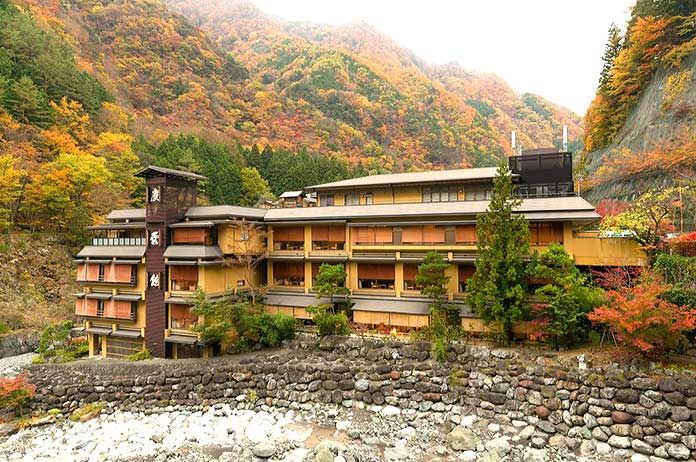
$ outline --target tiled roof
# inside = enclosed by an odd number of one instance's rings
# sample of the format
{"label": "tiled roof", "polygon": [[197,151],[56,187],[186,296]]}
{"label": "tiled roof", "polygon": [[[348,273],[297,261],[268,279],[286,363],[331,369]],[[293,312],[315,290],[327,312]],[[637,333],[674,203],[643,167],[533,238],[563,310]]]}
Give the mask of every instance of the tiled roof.
{"label": "tiled roof", "polygon": [[367,186],[384,186],[402,184],[424,183],[437,182],[447,182],[484,179],[491,179],[495,177],[497,169],[493,167],[475,168],[433,171],[404,173],[374,175],[328,183],[310,186],[304,189],[311,190],[364,187]]}
{"label": "tiled roof", "polygon": [[114,257],[119,258],[130,258],[141,259],[145,254],[145,246],[84,246],[77,255],[77,257],[82,258],[86,257],[95,258],[103,257],[110,258]]}
{"label": "tiled roof", "polygon": [[240,218],[245,218],[262,219],[268,210],[266,209],[225,205],[218,205],[216,206],[198,206],[189,208],[186,213],[186,218],[193,219],[216,218],[225,218],[229,217]]}
{"label": "tiled roof", "polygon": [[128,209],[114,210],[109,213],[106,218],[110,221],[121,221],[126,220],[137,221],[141,221],[145,220],[146,211],[143,207],[139,209]]}
{"label": "tiled roof", "polygon": [[[389,204],[345,206],[299,208],[285,209],[281,208],[268,210],[265,216],[265,221],[271,222],[286,221],[298,221],[347,218],[357,219],[386,218],[444,216],[473,216],[485,212],[488,207],[489,201],[457,201],[455,202],[423,203]],[[543,214],[565,212],[566,219],[594,219],[599,219],[592,205],[580,197],[576,196],[569,197],[525,199],[516,212],[533,215],[536,219],[543,219]]]}
{"label": "tiled roof", "polygon": [[194,173],[190,172],[172,169],[163,167],[153,166],[149,166],[135,173],[135,176],[146,177],[153,176],[153,174],[161,174],[183,178],[198,180],[206,180],[207,177]]}
{"label": "tiled roof", "polygon": [[164,258],[198,259],[199,258],[205,259],[212,258],[219,258],[223,256],[222,250],[216,245],[169,245],[164,252]]}

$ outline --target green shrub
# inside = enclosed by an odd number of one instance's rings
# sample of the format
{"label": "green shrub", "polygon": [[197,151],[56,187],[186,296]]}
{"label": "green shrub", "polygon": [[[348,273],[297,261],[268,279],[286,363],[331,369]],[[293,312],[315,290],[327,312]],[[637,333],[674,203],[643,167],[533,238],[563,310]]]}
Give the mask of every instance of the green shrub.
{"label": "green shrub", "polygon": [[138,361],[143,360],[152,359],[153,356],[148,348],[144,348],[130,355],[126,358],[126,359],[130,361]]}
{"label": "green shrub", "polygon": [[237,346],[243,349],[248,349],[259,345],[263,347],[278,347],[283,341],[295,338],[295,320],[292,316],[281,313],[276,314],[262,313],[245,313],[240,316],[234,318],[232,324],[238,334]]}
{"label": "green shrub", "polygon": [[71,337],[71,333],[73,326],[72,321],[63,321],[65,322],[50,325],[43,330],[41,336],[37,350],[41,358],[45,361],[49,358],[56,358],[55,362],[70,362],[85,356],[89,353],[88,341],[77,341]]}
{"label": "green shrub", "polygon": [[442,337],[438,337],[432,342],[431,349],[432,354],[435,359],[440,362],[446,362],[448,355],[448,341]]}
{"label": "green shrub", "polygon": [[0,322],[0,334],[4,334],[10,332],[11,329],[3,322]]}
{"label": "green shrub", "polygon": [[331,305],[319,305],[307,307],[307,310],[312,316],[314,322],[318,329],[319,336],[338,335],[348,335],[351,331],[348,325],[348,318],[342,313],[334,314],[331,308]]}

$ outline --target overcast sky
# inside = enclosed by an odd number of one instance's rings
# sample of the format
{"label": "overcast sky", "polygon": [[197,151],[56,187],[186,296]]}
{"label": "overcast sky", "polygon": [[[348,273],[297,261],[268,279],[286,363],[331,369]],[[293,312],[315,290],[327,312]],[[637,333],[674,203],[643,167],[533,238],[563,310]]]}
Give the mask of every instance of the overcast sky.
{"label": "overcast sky", "polygon": [[602,64],[601,57],[611,22],[624,26],[634,0],[429,0],[425,1],[395,0],[357,0],[343,1],[321,0],[251,0],[263,11],[291,21],[307,21],[335,24],[363,21],[375,27],[428,62],[438,64],[454,61],[469,69],[495,73],[508,81],[516,91],[538,93],[548,100],[566,106],[582,116],[593,98]]}

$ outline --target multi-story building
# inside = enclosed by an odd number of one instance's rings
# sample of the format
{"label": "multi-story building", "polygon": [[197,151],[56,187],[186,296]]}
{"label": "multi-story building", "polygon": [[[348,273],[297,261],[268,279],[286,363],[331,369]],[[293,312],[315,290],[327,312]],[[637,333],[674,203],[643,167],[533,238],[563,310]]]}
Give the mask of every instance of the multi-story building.
{"label": "multi-story building", "polygon": [[85,247],[77,254],[78,278],[84,285],[84,292],[77,294],[76,314],[85,319],[85,332],[89,337],[91,355],[125,357],[147,347],[155,356],[172,357],[207,356],[215,346],[205,345],[191,329],[201,320],[190,312],[190,301],[197,288],[204,289],[209,298],[215,299],[242,291],[261,282],[256,264],[265,255],[265,241],[259,227],[267,210],[232,206],[196,206],[196,181],[205,178],[191,173],[150,166],[137,174],[147,179],[147,205],[145,209],[117,210],[107,216],[108,223],[92,227],[95,233],[91,245]]}
{"label": "multi-story building", "polygon": [[[450,302],[460,306],[463,326],[474,331],[484,330],[481,322],[464,303],[465,283],[473,274],[477,251],[476,217],[487,209],[496,168],[479,168],[372,176],[307,187],[305,192],[317,195],[317,207],[258,209],[227,206],[195,207],[195,175],[150,166],[138,174],[147,178],[148,202],[145,210],[113,211],[108,224],[95,227],[94,243],[78,253],[80,275],[85,274],[85,294],[78,294],[77,313],[85,318],[91,354],[122,355],[146,345],[156,356],[182,357],[209,351],[189,329],[200,320],[189,312],[190,296],[198,286],[212,298],[234,293],[248,285],[266,284],[265,303],[269,311],[287,313],[310,322],[306,307],[320,303],[312,285],[322,263],[345,265],[353,321],[360,325],[405,331],[429,324],[429,305],[416,283],[417,268],[428,251],[438,251],[449,264],[447,293]],[[571,154],[567,153],[542,153],[511,157],[509,162],[522,204],[516,211],[528,219],[532,250],[541,250],[554,241],[562,244],[580,267],[645,266],[646,257],[630,239],[602,239],[592,228],[600,219],[593,206],[573,192]],[[267,258],[263,265],[248,265],[250,259]]]}

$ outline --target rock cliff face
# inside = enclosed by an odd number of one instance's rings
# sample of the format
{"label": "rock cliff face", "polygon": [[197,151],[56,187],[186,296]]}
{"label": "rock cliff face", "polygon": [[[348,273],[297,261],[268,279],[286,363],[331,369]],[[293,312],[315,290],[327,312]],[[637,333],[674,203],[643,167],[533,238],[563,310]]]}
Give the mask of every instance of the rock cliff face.
{"label": "rock cliff face", "polygon": [[[42,410],[57,408],[66,414],[84,403],[100,401],[119,407],[140,411],[170,405],[209,405],[217,403],[235,403],[245,409],[267,406],[295,409],[311,408],[315,404],[334,404],[345,408],[370,407],[384,415],[412,415],[418,413],[436,413],[453,427],[452,415],[475,414],[478,418],[496,420],[525,431],[525,437],[534,447],[561,446],[576,449],[584,446],[629,457],[634,453],[687,460],[696,449],[696,438],[693,434],[696,415],[696,380],[691,374],[656,373],[648,374],[634,370],[595,366],[573,359],[530,357],[508,350],[490,350],[482,346],[453,345],[447,364],[430,360],[430,345],[426,343],[406,344],[394,341],[381,342],[357,338],[316,340],[312,338],[302,338],[280,354],[260,354],[238,360],[232,357],[210,360],[152,361],[135,364],[123,363],[31,366],[29,380],[38,386],[35,405]],[[466,435],[454,434],[450,439],[465,445]]]}
{"label": "rock cliff face", "polygon": [[[642,94],[638,104],[633,110],[616,138],[607,148],[588,153],[586,158],[587,176],[593,186],[586,194],[587,198],[595,203],[604,198],[630,200],[652,186],[671,184],[682,175],[686,176],[693,173],[693,167],[683,163],[671,164],[671,153],[690,145],[696,140],[696,52],[685,60],[681,68],[669,70],[662,69],[657,72],[648,86]],[[646,169],[636,173],[618,168],[607,171],[606,167],[621,157],[632,158],[635,165],[651,156],[664,159],[661,166],[659,161],[646,164]],[[675,92],[670,89],[669,79],[679,74],[685,76],[684,86],[681,91]]]}

